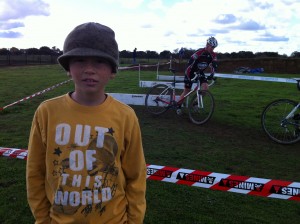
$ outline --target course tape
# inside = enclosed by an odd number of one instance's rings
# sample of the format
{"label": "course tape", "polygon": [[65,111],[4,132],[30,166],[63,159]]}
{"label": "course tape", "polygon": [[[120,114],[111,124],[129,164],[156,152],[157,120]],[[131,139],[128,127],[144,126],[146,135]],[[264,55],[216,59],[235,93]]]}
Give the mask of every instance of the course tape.
{"label": "course tape", "polygon": [[[67,83],[71,81],[73,79],[68,79],[70,80],[67,80],[52,86],[48,88],[33,94],[17,101],[7,105],[1,108],[0,106],[0,111],[17,104],[30,99],[34,97],[39,95],[44,94],[44,93],[54,89],[55,88]],[[136,66],[120,67],[117,69],[122,70],[137,68],[146,67],[155,67],[159,66],[159,64],[149,65],[140,65],[140,64]],[[168,63],[163,63],[166,64],[170,64]]]}
{"label": "course tape", "polygon": [[20,159],[27,160],[27,150],[25,149],[9,148],[0,147],[0,156],[3,156],[12,158],[16,158]]}
{"label": "course tape", "polygon": [[300,183],[287,181],[266,179],[253,177],[232,175],[205,171],[193,170],[163,166],[153,165],[147,165],[147,179],[160,181],[198,187],[237,193],[273,198],[291,200],[300,201]]}
{"label": "course tape", "polygon": [[[167,166],[151,165],[147,164],[147,179],[191,186],[236,193],[273,198],[289,200],[300,201],[300,182],[295,182],[278,180],[274,180],[254,177],[233,175],[227,174],[180,168],[169,167]],[[8,148],[0,147],[0,156],[15,158],[26,160],[27,158],[27,150],[25,149]]]}
{"label": "course tape", "polygon": [[[141,64],[134,66],[120,67],[119,66],[118,70],[126,70],[135,68],[148,67],[155,67],[159,66],[159,64],[147,65],[139,65]],[[169,64],[171,63],[169,62],[167,63],[160,64],[160,65]]]}
{"label": "course tape", "polygon": [[[282,78],[274,77],[256,76],[243,75],[227,74],[215,73],[215,77],[227,78],[238,79],[260,81],[278,82],[287,83],[297,83],[296,78]],[[173,81],[174,77],[170,75],[157,75],[157,79],[160,80]],[[184,76],[177,76],[175,77],[176,81],[182,81],[184,80]]]}
{"label": "course tape", "polygon": [[55,89],[55,88],[67,83],[72,80],[70,79],[68,80],[67,80],[52,86],[48,88],[33,94],[17,101],[5,106],[1,108],[0,107],[0,111],[6,109],[6,108],[17,104],[32,98],[39,95],[44,94],[44,93],[49,91]]}

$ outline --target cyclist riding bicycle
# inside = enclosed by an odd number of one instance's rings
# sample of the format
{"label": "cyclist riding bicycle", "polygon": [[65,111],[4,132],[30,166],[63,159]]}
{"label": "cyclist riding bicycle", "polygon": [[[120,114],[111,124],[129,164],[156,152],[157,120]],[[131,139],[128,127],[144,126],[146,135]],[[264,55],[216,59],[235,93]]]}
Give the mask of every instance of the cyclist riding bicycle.
{"label": "cyclist riding bicycle", "polygon": [[[214,76],[215,70],[217,67],[217,59],[216,54],[214,50],[218,45],[216,38],[211,36],[207,40],[206,46],[203,48],[201,48],[194,53],[191,57],[188,63],[188,65],[185,71],[184,84],[185,82],[184,90],[179,99],[183,99],[184,95],[185,95],[191,90],[192,84],[193,84],[191,80],[193,79],[195,75],[194,72],[199,71],[197,72],[203,73],[209,66],[211,70],[211,74],[208,79],[212,79]],[[201,79],[201,89],[204,90],[208,90],[208,88],[207,78],[202,78]]]}

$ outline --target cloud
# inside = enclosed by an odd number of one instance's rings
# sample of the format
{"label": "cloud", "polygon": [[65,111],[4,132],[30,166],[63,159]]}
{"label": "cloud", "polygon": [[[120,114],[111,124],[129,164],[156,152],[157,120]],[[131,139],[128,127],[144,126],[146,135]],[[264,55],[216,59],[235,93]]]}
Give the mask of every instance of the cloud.
{"label": "cloud", "polygon": [[153,28],[153,25],[151,24],[145,24],[140,26],[142,27],[140,28],[150,29],[148,28]]}
{"label": "cloud", "polygon": [[201,36],[201,34],[195,33],[191,33],[186,35],[189,37],[197,37]]}
{"label": "cloud", "polygon": [[251,20],[244,22],[239,24],[239,25],[229,27],[233,29],[244,30],[253,31],[258,30],[262,30],[266,28],[265,26],[261,25],[258,23],[252,20]]}
{"label": "cloud", "polygon": [[43,1],[41,0],[5,0],[0,2],[0,21],[4,21],[20,19],[24,18],[28,16],[38,16],[40,15],[47,16],[50,14],[49,9],[49,5]]}
{"label": "cloud", "polygon": [[230,30],[228,29],[210,29],[210,32],[217,34],[226,34],[230,32]]}
{"label": "cloud", "polygon": [[264,2],[260,0],[257,0],[252,2],[253,6],[253,7],[257,7],[263,10],[267,10],[273,7],[273,4],[268,2]]}
{"label": "cloud", "polygon": [[3,32],[0,32],[0,38],[16,38],[23,37],[23,34],[19,31],[10,31],[13,29],[24,27],[26,26],[23,22],[17,21],[25,18],[29,16],[50,16],[49,9],[49,5],[41,0],[2,0],[0,3],[0,30],[3,30]]}
{"label": "cloud", "polygon": [[[300,0],[246,0],[242,1],[236,0],[229,1],[219,0],[211,0],[203,4],[198,0],[174,0],[170,1],[158,0],[102,0],[100,5],[99,0],[80,1],[62,0],[0,0],[0,45],[9,47],[14,46],[21,48],[47,46],[55,46],[62,48],[64,40],[69,31],[79,24],[88,21],[97,21],[113,28],[121,50],[127,49],[152,50],[159,51],[176,49],[182,47],[196,49],[202,46],[210,35],[215,36],[220,44],[217,50],[221,52],[228,52],[244,50],[257,51],[281,51],[285,53],[300,49],[299,38],[300,16],[299,12]],[[22,38],[12,38],[22,34]],[[202,6],[209,10],[201,10]]]}
{"label": "cloud", "polygon": [[155,10],[159,10],[165,8],[162,1],[160,0],[152,0],[148,5],[149,9]]}
{"label": "cloud", "polygon": [[164,36],[167,37],[173,35],[175,35],[175,33],[171,31],[166,31],[168,32],[165,32]]}
{"label": "cloud", "polygon": [[0,22],[0,30],[8,30],[21,27],[24,27],[24,23],[20,22],[8,22],[4,23]]}
{"label": "cloud", "polygon": [[218,15],[216,19],[214,21],[217,23],[224,24],[228,24],[236,22],[237,18],[234,15],[230,14],[221,14],[219,15]]}
{"label": "cloud", "polygon": [[[127,9],[135,9],[139,7],[143,2],[143,0],[105,0],[103,1],[109,4],[115,4],[123,7]],[[87,3],[88,5],[88,0]]]}
{"label": "cloud", "polygon": [[252,39],[256,41],[272,42],[281,42],[281,41],[285,42],[289,41],[289,38],[282,36],[277,36],[270,34],[265,34],[267,35],[263,35],[260,37]]}
{"label": "cloud", "polygon": [[0,32],[0,38],[18,38],[24,36],[19,32],[10,31],[6,31],[4,32]]}

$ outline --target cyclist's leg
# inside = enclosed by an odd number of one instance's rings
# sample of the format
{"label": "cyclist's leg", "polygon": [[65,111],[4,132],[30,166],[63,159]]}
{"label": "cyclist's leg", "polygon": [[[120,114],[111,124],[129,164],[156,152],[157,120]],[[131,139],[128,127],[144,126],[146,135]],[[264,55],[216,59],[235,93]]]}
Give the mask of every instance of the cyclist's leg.
{"label": "cyclist's leg", "polygon": [[209,88],[209,84],[208,86],[207,79],[205,82],[204,80],[201,84],[201,90],[208,90]]}
{"label": "cyclist's leg", "polygon": [[201,71],[201,74],[204,75],[200,77],[201,89],[202,90],[208,90],[209,88],[208,80],[206,76],[205,76],[203,71]]}
{"label": "cyclist's leg", "polygon": [[181,101],[184,97],[185,95],[191,91],[192,83],[190,79],[187,75],[185,75],[184,80],[184,89],[181,95],[180,96],[179,101],[181,102],[179,103],[180,105],[184,102],[182,101]]}

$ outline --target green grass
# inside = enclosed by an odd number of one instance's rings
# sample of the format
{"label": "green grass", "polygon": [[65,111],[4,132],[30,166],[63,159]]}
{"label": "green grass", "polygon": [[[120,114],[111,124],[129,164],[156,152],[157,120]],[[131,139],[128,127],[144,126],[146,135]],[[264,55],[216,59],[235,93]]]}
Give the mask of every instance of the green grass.
{"label": "green grass", "polygon": [[[279,98],[287,98],[299,100],[299,95],[294,84],[279,83],[218,78],[217,83],[209,89],[215,97],[216,107],[212,119],[206,124],[202,126],[193,125],[189,120],[186,113],[179,117],[172,110],[161,116],[153,117],[146,112],[144,106],[134,106],[141,125],[145,155],[148,164],[160,165],[230,174],[300,182],[300,143],[286,146],[274,143],[265,136],[260,125],[260,114],[267,103]],[[299,223],[300,217],[300,202],[244,195],[235,193],[226,192],[148,180],[147,185],[147,210],[145,222],[150,224],[165,223],[169,224],[236,223]],[[0,223],[6,224],[15,223],[25,224],[34,222],[26,198],[25,166],[26,161],[22,160],[0,157]],[[0,107],[1,107],[68,79],[64,71],[57,65],[51,66],[40,66],[5,68],[0,68]],[[43,100],[63,94],[73,89],[73,84],[70,82],[44,94],[10,107],[0,112],[0,147],[27,148],[29,132],[34,111]],[[147,89],[138,87],[138,71],[122,70],[112,82],[107,86],[107,92],[130,93],[146,93]],[[156,80],[156,71],[142,71],[140,79],[145,80]],[[282,75],[268,74],[260,74],[264,76],[272,76],[288,78],[298,76],[287,74]]]}

